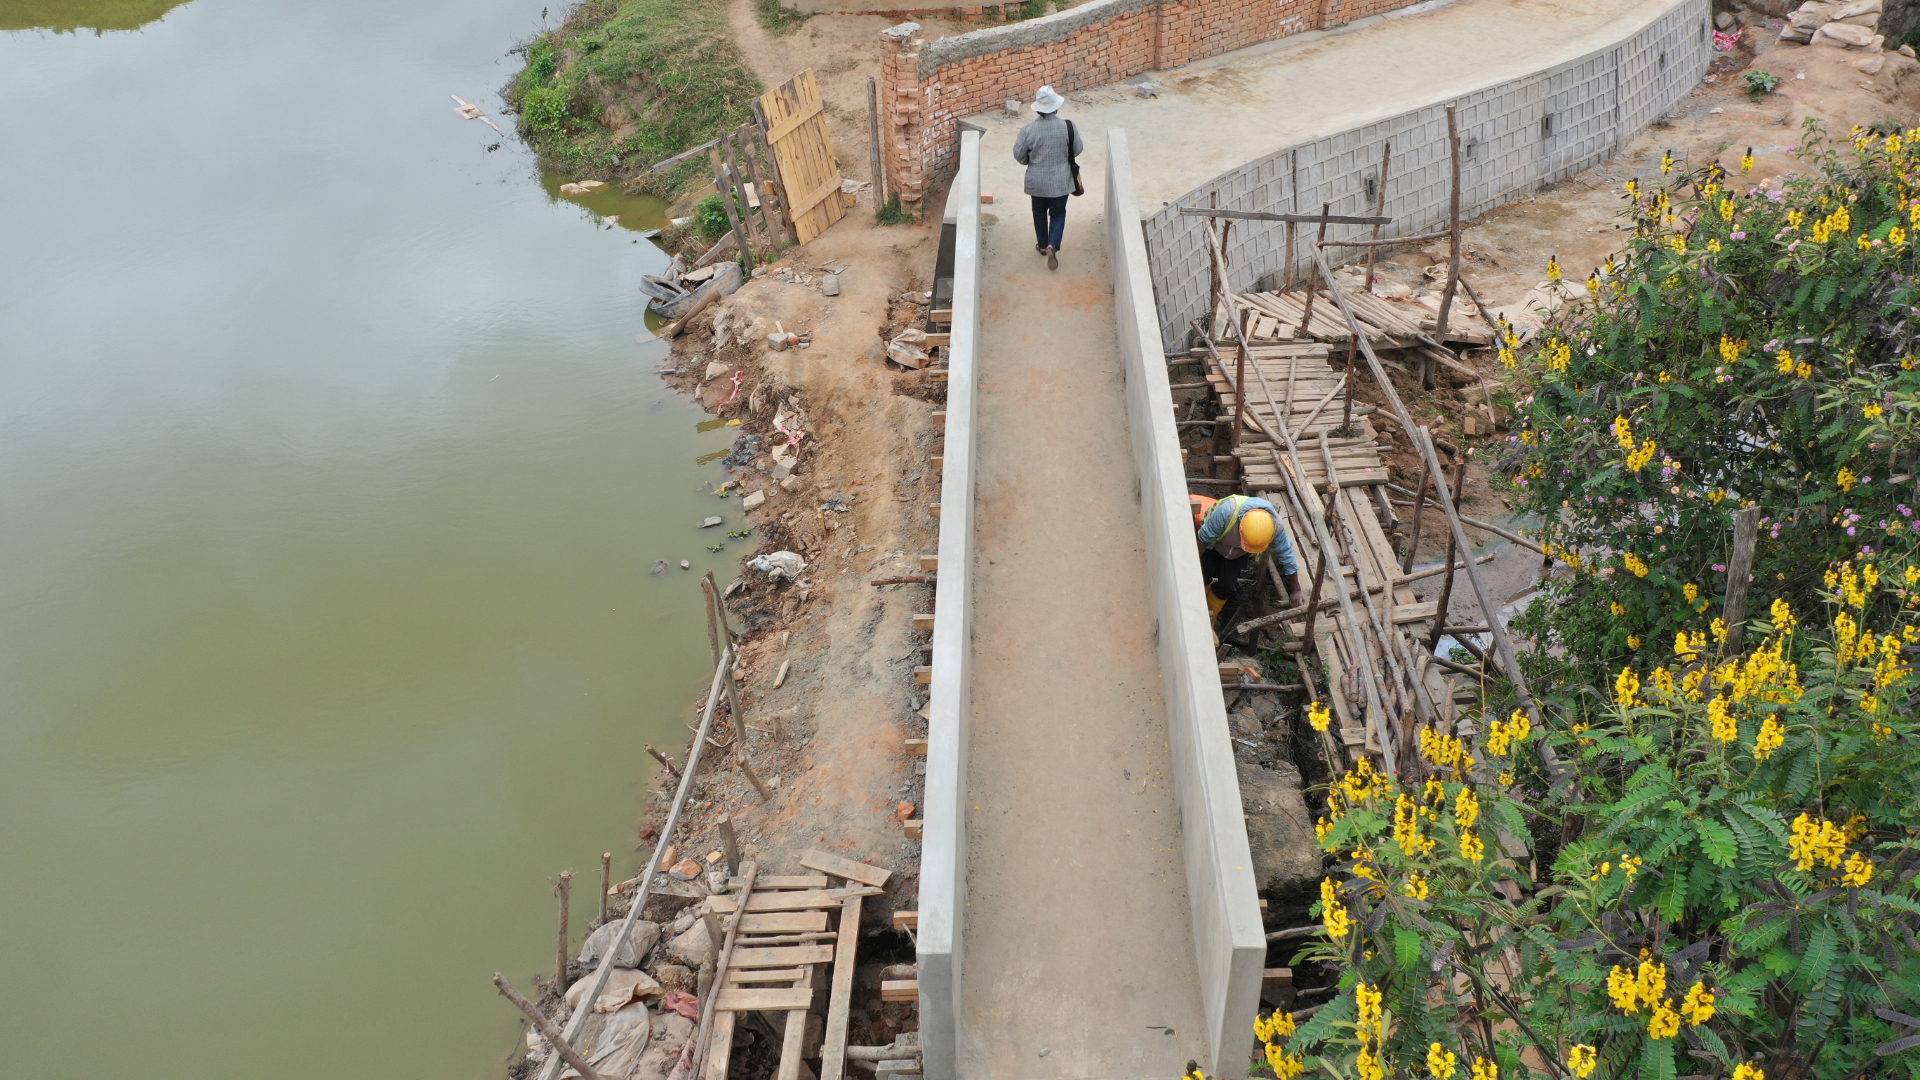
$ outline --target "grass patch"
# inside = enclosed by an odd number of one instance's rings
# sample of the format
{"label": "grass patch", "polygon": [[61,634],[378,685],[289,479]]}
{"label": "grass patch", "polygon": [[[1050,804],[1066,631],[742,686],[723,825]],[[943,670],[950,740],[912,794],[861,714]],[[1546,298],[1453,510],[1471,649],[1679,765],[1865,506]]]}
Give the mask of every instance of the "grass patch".
{"label": "grass patch", "polygon": [[912,214],[904,210],[898,193],[894,193],[887,203],[877,208],[875,214],[875,224],[881,226],[891,226],[912,224],[914,220]]}
{"label": "grass patch", "polygon": [[785,36],[791,34],[812,16],[784,8],[779,0],[755,0],[755,13],[757,21],[767,32],[775,36]]}
{"label": "grass patch", "polygon": [[764,90],[729,31],[726,0],[590,0],[571,9],[564,24],[539,36],[518,49],[526,63],[502,94],[517,115],[520,136],[538,153],[543,167],[583,177],[629,180],[629,185],[667,196],[704,180],[709,166],[697,158],[662,175],[650,173],[651,164],[707,141],[751,118],[751,103]]}

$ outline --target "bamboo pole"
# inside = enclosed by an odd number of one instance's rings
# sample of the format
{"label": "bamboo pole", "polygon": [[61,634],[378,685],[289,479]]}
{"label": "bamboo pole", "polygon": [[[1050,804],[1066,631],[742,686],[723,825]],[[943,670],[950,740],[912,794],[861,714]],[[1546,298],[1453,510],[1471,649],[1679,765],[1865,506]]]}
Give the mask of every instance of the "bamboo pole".
{"label": "bamboo pole", "polygon": [[[721,690],[721,680],[726,670],[717,663],[699,726],[666,823],[646,866],[638,876],[639,887],[615,941],[628,940],[646,905],[660,863],[682,815],[711,727]],[[567,1055],[573,1053],[569,1040],[580,1037],[593,1013],[590,1007],[575,1010],[564,1032],[549,1040],[561,1057],[547,1061],[538,1075],[538,1080],[555,1080]],[[614,967],[612,963],[602,963],[597,966],[586,996],[588,1001],[596,1000],[604,989]]]}
{"label": "bamboo pole", "polygon": [[1446,108],[1451,167],[1451,184],[1449,230],[1449,276],[1436,318],[1435,340],[1444,347],[1453,299],[1460,269],[1460,208],[1461,186],[1460,150],[1455,105],[1449,104]]}
{"label": "bamboo pole", "polygon": [[650,744],[646,744],[644,748],[647,753],[660,763],[670,776],[678,778],[680,771],[674,764],[670,758]]}
{"label": "bamboo pole", "polygon": [[[776,258],[783,241],[774,216],[769,209],[770,198],[768,190],[758,181],[748,133],[752,130],[750,125],[742,124],[728,140],[729,163],[733,162],[737,150],[746,182],[753,187],[759,205],[758,212],[759,219]],[[750,199],[748,209],[753,210]]]}
{"label": "bamboo pole", "polygon": [[[1450,537],[1444,564],[1448,569],[1443,581],[1434,624],[1427,646],[1429,652],[1436,648],[1443,631],[1445,621],[1448,616],[1452,590],[1456,575],[1453,571],[1456,564],[1456,542]],[[1455,465],[1455,471],[1452,483],[1452,495],[1456,505],[1461,494],[1467,462],[1463,456]],[[1493,617],[1491,612],[1482,612],[1490,621]]]}
{"label": "bamboo pole", "polygon": [[867,101],[869,108],[870,164],[876,212],[887,203],[881,149],[877,84],[875,78],[869,77],[866,85]]}
{"label": "bamboo pole", "polygon": [[709,607],[708,613],[710,642],[716,654],[725,655],[729,660],[723,668],[723,687],[729,705],[732,721],[737,726],[744,725],[744,716],[738,701],[738,694],[732,672],[733,647],[730,640],[723,651],[721,645],[722,633],[725,629],[719,594],[710,571],[700,582]]}
{"label": "bamboo pole", "polygon": [[740,858],[736,832],[730,815],[722,814],[716,822],[722,839],[723,860],[730,878],[739,874]]}
{"label": "bamboo pole", "polygon": [[[1391,144],[1389,140],[1383,144],[1383,155],[1378,181],[1378,187],[1376,203],[1376,216],[1384,216],[1387,186],[1391,154]],[[1375,284],[1375,264],[1376,252],[1382,226],[1376,225],[1373,230],[1372,239],[1375,243],[1368,248],[1368,253],[1365,286],[1370,294]]]}
{"label": "bamboo pole", "polygon": [[[1325,241],[1331,203],[1323,203],[1316,245],[1313,250],[1314,254],[1314,265],[1309,268],[1309,281],[1306,293],[1303,315],[1299,329],[1302,334],[1312,337],[1311,327],[1315,296],[1318,290],[1319,268],[1324,259],[1320,245]],[[1331,286],[1331,272],[1327,271],[1328,281]]]}
{"label": "bamboo pole", "polygon": [[[1494,609],[1472,558],[1464,564],[1482,612],[1486,612],[1496,653],[1512,684],[1518,697],[1534,724],[1544,726],[1544,719],[1502,623],[1492,615]],[[1392,385],[1378,357],[1363,339],[1362,350],[1395,418],[1411,436],[1428,469],[1438,473],[1438,460],[1431,436],[1425,427],[1416,426]],[[1547,740],[1538,740],[1538,752],[1555,786],[1567,782],[1571,775]],[[1435,485],[1442,498],[1442,508],[1456,544],[1470,550],[1451,495],[1444,487]],[[1329,291],[1348,323],[1351,332],[1359,333],[1358,320],[1340,289],[1336,287]],[[1324,265],[1324,256],[1316,249],[1313,254],[1317,265]]]}
{"label": "bamboo pole", "polygon": [[[563,1061],[580,1073],[583,1080],[603,1080],[600,1076],[540,1011],[513,987],[503,974],[495,972],[493,981],[500,993],[524,1013],[558,1055],[558,1060]],[[591,1008],[576,1009],[576,1015],[591,1015]],[[602,969],[611,969],[611,963],[603,963]]]}
{"label": "bamboo pole", "polygon": [[1411,532],[1409,544],[1402,563],[1402,575],[1410,573],[1417,551],[1422,529],[1422,517],[1425,505],[1427,491],[1432,478],[1426,467],[1423,459],[1421,480],[1418,489],[1418,494],[1415,499],[1414,512],[1410,528]]}
{"label": "bamboo pole", "polygon": [[568,985],[569,947],[569,928],[571,871],[561,871],[555,889],[558,900],[558,910],[557,953],[555,985],[557,991],[564,992]]}

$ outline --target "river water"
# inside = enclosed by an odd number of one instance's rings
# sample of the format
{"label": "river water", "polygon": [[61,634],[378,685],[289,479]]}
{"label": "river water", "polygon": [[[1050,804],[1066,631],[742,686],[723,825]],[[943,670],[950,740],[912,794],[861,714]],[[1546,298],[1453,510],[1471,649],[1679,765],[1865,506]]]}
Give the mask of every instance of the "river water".
{"label": "river water", "polygon": [[604,195],[589,210],[560,199],[515,141],[453,114],[453,93],[498,114],[497,90],[518,66],[506,50],[541,27],[541,0],[0,0],[0,654],[0,1019],[7,1076],[491,1078],[518,1033],[518,1017],[488,983],[498,969],[525,987],[553,962],[552,874],[578,871],[574,926],[591,918],[600,851],[631,872],[647,742],[675,745],[710,668],[695,573],[735,565],[693,522],[733,507],[702,492],[730,438],[651,374],[665,350],[647,343],[635,283],[666,260],[638,234],[659,204]]}

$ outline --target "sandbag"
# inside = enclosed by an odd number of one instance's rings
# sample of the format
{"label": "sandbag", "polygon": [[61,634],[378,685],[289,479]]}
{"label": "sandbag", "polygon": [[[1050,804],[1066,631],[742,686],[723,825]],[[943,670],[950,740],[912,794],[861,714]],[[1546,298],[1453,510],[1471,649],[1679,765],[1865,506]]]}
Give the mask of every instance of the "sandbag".
{"label": "sandbag", "polygon": [[[648,953],[660,938],[660,929],[657,923],[639,920],[634,923],[632,933],[611,958],[611,964],[621,968],[637,968],[644,962]],[[597,967],[601,957],[610,950],[624,922],[623,920],[602,926],[591,933],[583,944],[579,958],[581,964],[590,969]]]}

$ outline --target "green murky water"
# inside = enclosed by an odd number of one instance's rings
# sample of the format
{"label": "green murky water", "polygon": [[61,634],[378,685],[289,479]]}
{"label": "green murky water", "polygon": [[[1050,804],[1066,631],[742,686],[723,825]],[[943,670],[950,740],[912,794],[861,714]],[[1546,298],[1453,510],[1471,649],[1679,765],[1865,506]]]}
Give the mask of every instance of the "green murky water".
{"label": "green murky water", "polygon": [[[550,875],[569,867],[591,881],[602,849],[629,870],[647,742],[668,743],[705,678],[704,626],[692,573],[648,574],[658,557],[728,572],[735,554],[709,555],[693,521],[732,506],[701,493],[731,435],[660,385],[634,284],[665,260],[632,230],[657,223],[658,205],[601,196],[587,209],[555,197],[514,141],[453,113],[452,93],[496,113],[512,45],[540,28],[540,3],[527,0],[199,0],[186,4],[0,0],[0,236],[0,842],[0,1002],[8,1076],[143,1077],[492,1077],[519,1026],[487,981],[497,968],[525,985],[552,957]],[[576,926],[592,913],[589,887],[575,903]]]}

